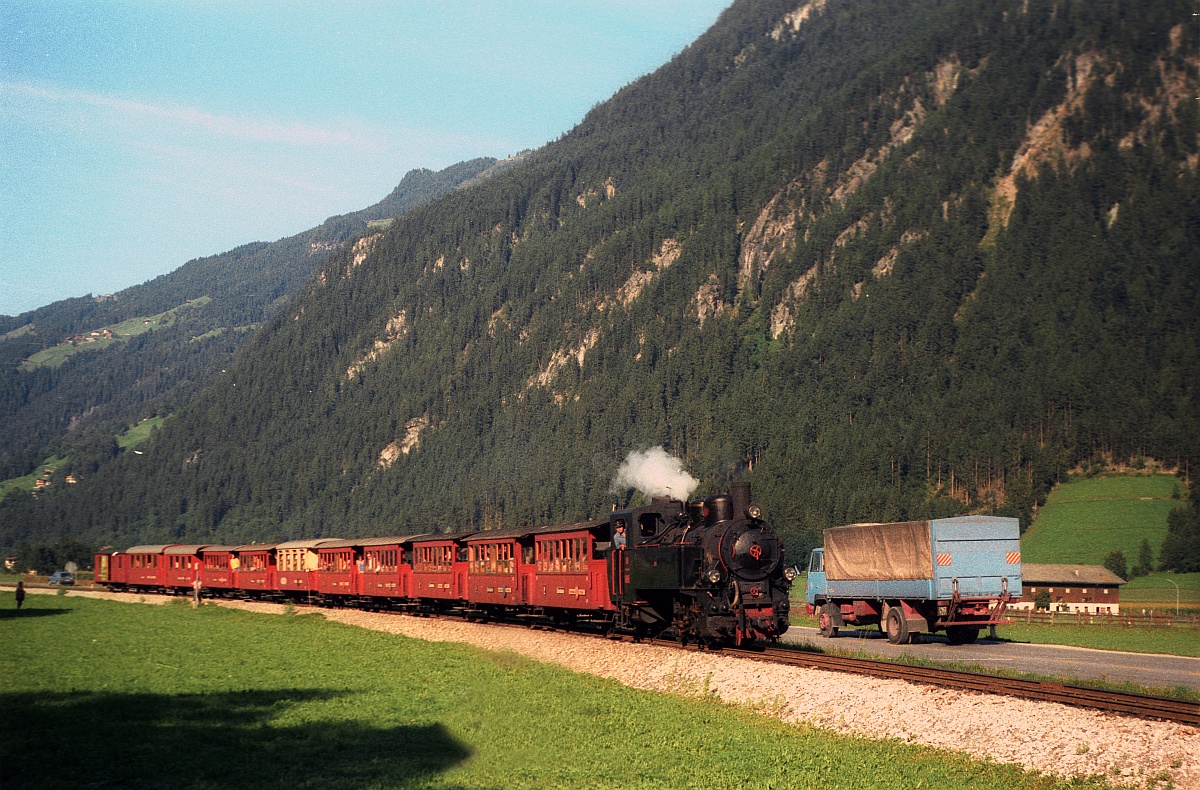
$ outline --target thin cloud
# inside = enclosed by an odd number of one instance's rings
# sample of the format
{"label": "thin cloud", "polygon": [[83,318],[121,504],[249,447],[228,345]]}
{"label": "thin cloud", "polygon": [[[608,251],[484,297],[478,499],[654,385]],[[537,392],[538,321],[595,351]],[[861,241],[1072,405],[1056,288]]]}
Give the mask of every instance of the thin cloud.
{"label": "thin cloud", "polygon": [[218,115],[187,106],[158,105],[76,90],[63,90],[18,83],[0,83],[0,94],[8,93],[20,97],[58,103],[81,105],[111,110],[129,119],[158,119],[176,123],[193,130],[203,131],[223,137],[249,141],[304,146],[329,146],[344,147],[361,146],[378,147],[378,143],[347,131],[298,123],[281,123],[270,120],[260,120]]}

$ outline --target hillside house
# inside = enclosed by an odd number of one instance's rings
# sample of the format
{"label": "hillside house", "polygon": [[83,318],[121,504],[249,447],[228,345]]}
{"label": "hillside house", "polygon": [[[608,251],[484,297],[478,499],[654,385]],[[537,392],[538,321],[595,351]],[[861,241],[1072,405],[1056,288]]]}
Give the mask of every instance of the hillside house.
{"label": "hillside house", "polygon": [[1024,563],[1022,567],[1022,597],[1009,607],[1019,609],[1034,609],[1037,596],[1044,590],[1049,594],[1051,611],[1119,614],[1119,589],[1126,581],[1102,566],[1058,564],[1034,564]]}

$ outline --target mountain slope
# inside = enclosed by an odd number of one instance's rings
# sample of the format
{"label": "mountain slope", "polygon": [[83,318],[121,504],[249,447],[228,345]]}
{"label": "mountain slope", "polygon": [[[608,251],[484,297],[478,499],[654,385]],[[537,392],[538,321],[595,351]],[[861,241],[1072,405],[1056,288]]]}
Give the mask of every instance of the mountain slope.
{"label": "mountain slope", "polygon": [[[279,311],[334,249],[365,230],[372,221],[395,217],[489,172],[500,172],[514,161],[480,158],[434,172],[422,169],[410,171],[388,197],[365,210],[329,218],[320,227],[271,243],[252,243],[218,255],[192,260],[170,273],[112,295],[64,300],[17,317],[0,317],[0,415],[0,480],[27,472],[52,452],[79,455],[80,435],[94,431],[110,436],[146,414],[171,412],[190,401],[226,365],[235,350],[245,345],[251,330]],[[202,309],[193,309],[170,325],[97,353],[84,344],[73,358],[57,369],[24,369],[20,364],[38,351],[105,326],[161,313],[189,302],[205,299]]]}
{"label": "mountain slope", "polygon": [[257,335],[226,374],[164,428],[149,448],[62,496],[0,507],[0,533],[9,541],[76,530],[107,539],[243,540],[319,534],[362,535],[590,517],[629,495],[607,490],[617,465],[629,450],[664,444],[710,487],[747,476],[768,514],[802,550],[831,522],[925,517],[977,510],[1024,515],[1071,463],[1105,453],[1191,462],[1198,457],[1200,203],[1195,190],[1200,151],[1193,87],[1197,49],[1187,4],[1047,1],[736,2],[707,34],[665,66],[594,109],[572,132],[484,184],[454,193],[331,255],[299,298]]}

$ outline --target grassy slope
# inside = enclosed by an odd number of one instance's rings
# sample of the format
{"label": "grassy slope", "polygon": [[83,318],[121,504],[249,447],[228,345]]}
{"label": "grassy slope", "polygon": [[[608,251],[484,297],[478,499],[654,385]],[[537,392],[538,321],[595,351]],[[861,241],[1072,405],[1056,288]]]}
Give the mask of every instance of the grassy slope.
{"label": "grassy slope", "polygon": [[153,428],[161,425],[164,419],[163,417],[145,418],[132,426],[124,433],[117,437],[118,444],[123,451],[131,450],[143,444],[149,437]]}
{"label": "grassy slope", "polygon": [[498,653],[457,645],[428,643],[326,623],[320,617],[255,615],[212,607],[134,606],[65,597],[31,596],[32,609],[14,613],[11,593],[0,595],[5,650],[0,653],[0,753],[6,789],[46,785],[47,776],[86,778],[90,786],[266,788],[407,787],[737,787],[906,788],[919,787],[1059,787],[1059,783],[1011,768],[895,742],[869,742],[785,724],[708,700],[649,693]]}
{"label": "grassy slope", "polygon": [[1165,537],[1167,514],[1182,502],[1171,497],[1177,491],[1182,492],[1182,483],[1175,477],[1166,475],[1134,476],[1121,475],[1075,480],[1055,487],[1022,540],[1022,560],[1032,563],[1063,563],[1100,564],[1114,548],[1123,552],[1131,566],[1136,563],[1141,540],[1147,537],[1156,552]]}

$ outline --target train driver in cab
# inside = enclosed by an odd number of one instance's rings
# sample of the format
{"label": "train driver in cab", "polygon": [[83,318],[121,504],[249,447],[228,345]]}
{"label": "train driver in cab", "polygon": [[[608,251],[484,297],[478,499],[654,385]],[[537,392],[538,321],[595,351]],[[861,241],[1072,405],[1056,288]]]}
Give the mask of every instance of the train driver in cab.
{"label": "train driver in cab", "polygon": [[613,550],[623,550],[627,546],[626,529],[624,519],[618,519],[615,525],[612,546]]}

